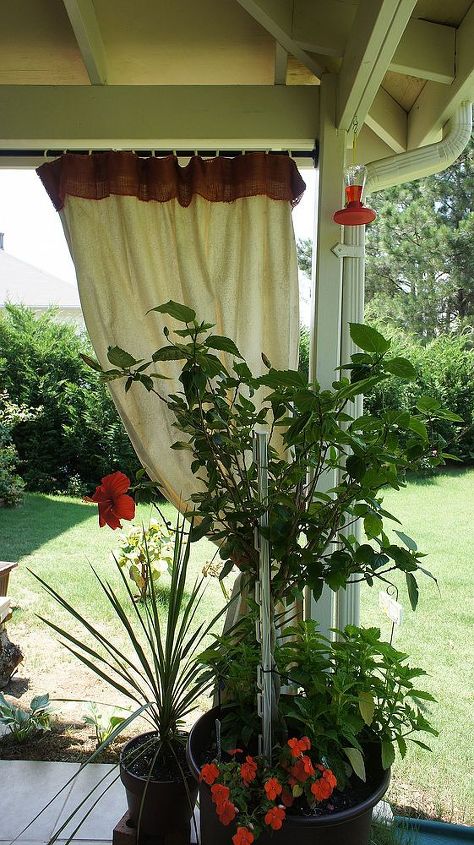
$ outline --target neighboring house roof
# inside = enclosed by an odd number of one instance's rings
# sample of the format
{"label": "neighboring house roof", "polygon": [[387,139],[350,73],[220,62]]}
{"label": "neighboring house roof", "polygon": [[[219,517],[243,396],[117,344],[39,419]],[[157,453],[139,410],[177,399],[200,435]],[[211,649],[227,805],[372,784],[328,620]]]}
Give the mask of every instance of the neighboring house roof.
{"label": "neighboring house roof", "polygon": [[67,281],[58,278],[12,256],[0,248],[0,309],[7,303],[20,304],[36,309],[40,309],[55,305],[62,309],[81,309],[78,292],[75,285]]}

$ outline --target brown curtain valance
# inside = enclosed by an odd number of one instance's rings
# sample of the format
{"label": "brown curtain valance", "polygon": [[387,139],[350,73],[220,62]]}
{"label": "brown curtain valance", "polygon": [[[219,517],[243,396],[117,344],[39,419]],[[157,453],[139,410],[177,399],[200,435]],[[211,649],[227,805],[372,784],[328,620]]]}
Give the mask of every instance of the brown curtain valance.
{"label": "brown curtain valance", "polygon": [[143,201],[165,202],[176,198],[181,206],[188,207],[195,193],[212,202],[231,202],[240,198],[261,195],[277,200],[285,200],[296,206],[306,186],[294,162],[289,156],[259,152],[242,154],[233,158],[218,157],[208,160],[193,156],[185,167],[180,166],[175,156],[142,158],[131,152],[112,152],[84,155],[67,153],[52,162],[41,165],[37,171],[57,211],[62,209],[67,195],[98,200],[113,195],[134,196]]}

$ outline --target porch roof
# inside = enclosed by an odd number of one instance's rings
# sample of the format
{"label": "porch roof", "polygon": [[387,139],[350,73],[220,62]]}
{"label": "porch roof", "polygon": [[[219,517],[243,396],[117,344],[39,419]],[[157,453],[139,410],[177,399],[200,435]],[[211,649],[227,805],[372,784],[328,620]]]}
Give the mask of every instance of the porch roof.
{"label": "porch roof", "polygon": [[310,149],[319,135],[319,82],[326,73],[337,75],[336,127],[348,133],[355,118],[362,129],[358,146],[360,157],[369,161],[439,140],[444,125],[462,100],[474,99],[474,0],[319,0],[125,0],[24,0],[4,5],[0,35],[0,148],[5,150],[124,147],[207,149],[273,148]]}

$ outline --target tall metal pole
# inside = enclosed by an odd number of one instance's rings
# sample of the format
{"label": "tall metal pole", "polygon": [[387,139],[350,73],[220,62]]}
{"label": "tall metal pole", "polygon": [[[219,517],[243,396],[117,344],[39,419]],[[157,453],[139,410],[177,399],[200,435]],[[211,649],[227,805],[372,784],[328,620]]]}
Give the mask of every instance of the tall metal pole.
{"label": "tall metal pole", "polygon": [[[262,730],[260,746],[260,750],[268,764],[271,764],[272,754],[272,710],[273,686],[272,671],[273,667],[272,640],[271,574],[270,547],[268,539],[257,529],[255,535],[255,546],[259,553],[259,576],[255,586],[255,597],[260,609],[259,620],[257,627],[257,638],[261,645],[261,665],[258,672],[257,684],[260,691],[258,697],[258,709],[262,722]],[[257,468],[258,490],[259,501],[264,505],[264,509],[259,520],[259,528],[268,529],[268,434],[264,432],[254,432],[254,460]]]}

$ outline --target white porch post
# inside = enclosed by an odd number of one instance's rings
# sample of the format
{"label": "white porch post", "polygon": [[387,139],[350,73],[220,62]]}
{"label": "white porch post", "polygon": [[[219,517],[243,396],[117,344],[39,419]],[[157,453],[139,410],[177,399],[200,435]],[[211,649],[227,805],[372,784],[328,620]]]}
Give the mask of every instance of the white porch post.
{"label": "white porch post", "polygon": [[[365,226],[345,227],[344,228],[344,245],[357,250],[360,254],[343,258],[342,312],[341,364],[349,361],[356,348],[351,339],[349,329],[349,322],[363,322],[364,312],[365,249]],[[335,610],[335,627],[342,630],[347,624],[359,625],[360,619],[360,584],[349,582],[345,590],[340,590],[336,593]],[[363,397],[359,396],[354,400],[353,415],[357,417],[363,414]],[[360,532],[360,522],[350,528],[350,532],[358,536]]]}
{"label": "white porch post", "polygon": [[[316,228],[314,242],[312,277],[313,294],[312,299],[313,307],[310,334],[310,358],[309,371],[310,381],[317,380],[323,389],[329,387],[336,377],[335,368],[340,365],[341,342],[342,286],[342,261],[330,250],[341,238],[341,228],[332,221],[333,213],[340,207],[343,199],[343,175],[346,139],[346,133],[335,128],[337,76],[326,74],[322,77],[320,89],[320,154]],[[307,595],[305,612],[307,617],[318,619],[323,634],[327,635],[334,624],[334,593],[326,587],[318,603],[314,602],[311,593]],[[328,477],[326,486],[331,488],[337,481],[337,472],[333,477]]]}

